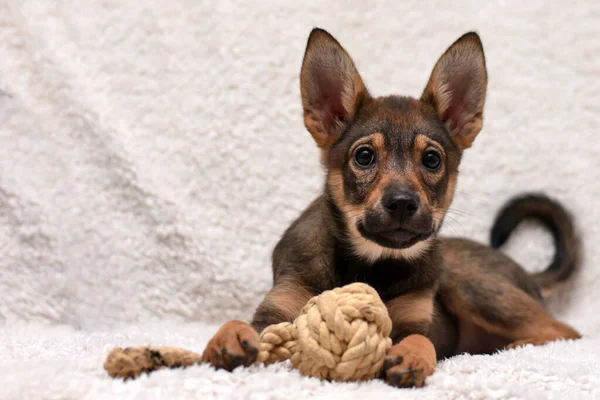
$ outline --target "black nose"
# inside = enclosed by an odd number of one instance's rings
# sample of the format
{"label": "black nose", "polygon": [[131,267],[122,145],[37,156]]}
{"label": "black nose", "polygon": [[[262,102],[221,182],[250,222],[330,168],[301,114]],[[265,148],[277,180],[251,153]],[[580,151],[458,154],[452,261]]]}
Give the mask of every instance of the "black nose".
{"label": "black nose", "polygon": [[403,190],[401,191],[395,191],[384,197],[383,201],[383,205],[386,211],[396,220],[400,222],[404,222],[408,220],[417,213],[419,206],[419,199],[415,194],[409,191]]}

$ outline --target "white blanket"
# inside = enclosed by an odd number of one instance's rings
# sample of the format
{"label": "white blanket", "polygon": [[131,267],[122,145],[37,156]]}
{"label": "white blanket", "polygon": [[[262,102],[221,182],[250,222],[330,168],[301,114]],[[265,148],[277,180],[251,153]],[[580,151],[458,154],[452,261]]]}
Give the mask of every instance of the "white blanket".
{"label": "white blanket", "polygon": [[[600,264],[600,176],[598,127],[600,123],[600,3],[501,2],[459,1],[438,3],[418,1],[358,2],[233,2],[225,0],[67,1],[0,0],[0,399],[57,398],[236,398],[259,399],[322,397],[459,398],[599,398],[600,319],[598,315]],[[442,363],[425,390],[396,390],[377,382],[362,384],[333,384],[300,377],[286,366],[240,370],[230,374],[201,366],[187,370],[163,371],[129,383],[108,379],[101,364],[111,346],[151,344],[179,345],[201,351],[218,324],[232,318],[248,319],[271,283],[270,251],[284,230],[320,190],[323,181],[316,148],[302,124],[298,74],[307,36],[313,26],[327,28],[350,51],[371,93],[419,95],[438,56],[466,30],[479,30],[485,47],[490,80],[484,128],[473,148],[464,155],[457,194],[443,232],[486,242],[493,215],[509,197],[521,191],[542,190],[563,202],[575,214],[584,240],[586,257],[582,268],[550,305],[553,312],[585,334],[586,339],[506,352],[491,356],[459,356]],[[505,250],[530,270],[544,269],[552,254],[552,240],[542,228],[531,224],[521,227]]]}

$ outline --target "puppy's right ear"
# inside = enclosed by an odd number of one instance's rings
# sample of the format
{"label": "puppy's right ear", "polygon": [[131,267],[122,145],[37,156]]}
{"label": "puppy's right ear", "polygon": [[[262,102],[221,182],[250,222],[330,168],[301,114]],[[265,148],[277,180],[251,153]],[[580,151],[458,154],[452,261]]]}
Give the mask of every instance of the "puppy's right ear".
{"label": "puppy's right ear", "polygon": [[436,64],[421,99],[435,107],[441,120],[445,123],[455,143],[462,149],[470,147],[483,125],[483,110],[486,96],[487,80],[487,74],[483,46],[477,33],[469,32],[461,37],[449,47]]}
{"label": "puppy's right ear", "polygon": [[367,90],[351,58],[334,37],[324,30],[315,27],[309,37],[300,76],[305,125],[321,149],[327,149],[337,141],[347,126],[355,116],[358,109],[365,99],[369,97]]}

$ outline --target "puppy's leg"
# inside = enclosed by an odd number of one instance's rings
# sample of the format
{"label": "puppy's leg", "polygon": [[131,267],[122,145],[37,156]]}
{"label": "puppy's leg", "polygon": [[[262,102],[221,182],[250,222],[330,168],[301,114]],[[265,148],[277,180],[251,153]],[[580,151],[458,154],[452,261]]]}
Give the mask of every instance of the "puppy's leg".
{"label": "puppy's leg", "polygon": [[432,342],[425,336],[418,334],[414,334],[408,336],[392,347],[387,354],[384,364],[385,377],[388,384],[398,387],[422,387],[427,376],[433,374],[437,365],[436,352]]}
{"label": "puppy's leg", "polygon": [[209,363],[218,369],[224,369],[231,371],[240,365],[248,366],[254,363],[258,354],[259,344],[259,335],[251,326],[242,321],[229,321],[221,327],[208,343],[203,353],[202,358],[203,362]]}
{"label": "puppy's leg", "polygon": [[433,317],[434,307],[433,290],[411,293],[393,299],[386,304],[393,326],[391,336],[395,344],[388,352],[384,365],[385,378],[388,384],[398,387],[424,386],[425,378],[433,373],[436,367],[436,353],[433,343],[425,336],[429,332]]}
{"label": "puppy's leg", "polygon": [[478,273],[466,275],[461,273],[448,272],[442,282],[439,293],[446,307],[461,320],[480,327],[492,334],[506,338],[508,342],[513,342],[507,347],[514,347],[527,344],[541,345],[559,339],[573,339],[580,338],[580,334],[570,326],[554,319],[551,315],[541,304],[505,278],[499,275],[479,270]]}
{"label": "puppy's leg", "polygon": [[274,286],[257,309],[253,317],[251,324],[256,331],[260,332],[269,325],[285,322],[293,322],[299,314],[310,298],[317,294],[308,290],[300,282],[290,279],[281,279]]}
{"label": "puppy's leg", "polygon": [[222,326],[209,342],[203,354],[203,361],[211,364],[216,368],[230,371],[239,366],[248,366],[254,363],[258,354],[259,344],[259,332],[268,325],[288,321],[293,321],[312,295],[300,285],[290,280],[282,280],[273,287],[258,308],[250,325],[241,321],[231,321]]}

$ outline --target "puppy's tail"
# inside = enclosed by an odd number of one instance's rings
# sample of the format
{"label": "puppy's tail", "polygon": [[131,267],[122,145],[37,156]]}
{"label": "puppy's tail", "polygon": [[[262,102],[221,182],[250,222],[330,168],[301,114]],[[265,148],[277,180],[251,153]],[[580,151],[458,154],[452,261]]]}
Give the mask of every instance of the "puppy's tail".
{"label": "puppy's tail", "polygon": [[579,265],[581,257],[581,245],[572,218],[561,204],[541,194],[524,194],[511,199],[499,212],[494,222],[491,234],[491,248],[497,248],[503,245],[520,222],[529,218],[538,220],[548,228],[553,236],[555,247],[555,252],[552,262],[544,271],[532,275],[542,290],[545,298],[562,282],[568,279]]}

